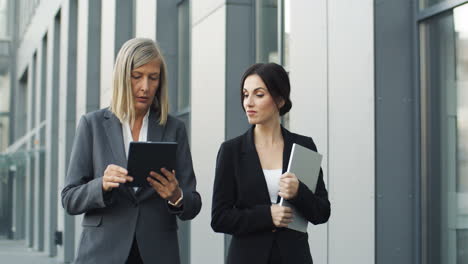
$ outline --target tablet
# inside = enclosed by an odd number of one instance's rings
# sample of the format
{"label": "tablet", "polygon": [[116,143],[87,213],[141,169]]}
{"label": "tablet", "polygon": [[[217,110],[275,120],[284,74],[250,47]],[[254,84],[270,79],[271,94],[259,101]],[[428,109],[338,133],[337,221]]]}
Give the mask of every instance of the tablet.
{"label": "tablet", "polygon": [[142,187],[146,186],[151,187],[146,179],[149,175],[150,171],[156,172],[164,176],[159,169],[164,168],[170,171],[175,170],[177,143],[175,142],[130,142],[127,167],[128,175],[134,178],[133,182],[126,182],[125,185],[132,187]]}

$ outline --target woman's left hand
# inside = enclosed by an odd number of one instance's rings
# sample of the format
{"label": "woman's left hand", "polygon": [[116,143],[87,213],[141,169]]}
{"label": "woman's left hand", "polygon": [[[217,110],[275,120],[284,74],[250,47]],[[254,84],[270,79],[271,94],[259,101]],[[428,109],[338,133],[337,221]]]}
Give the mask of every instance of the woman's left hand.
{"label": "woman's left hand", "polygon": [[286,172],[281,176],[279,185],[280,187],[279,192],[279,196],[283,197],[284,199],[289,200],[295,198],[297,195],[298,190],[299,186],[299,181],[297,177],[296,177],[294,173]]}
{"label": "woman's left hand", "polygon": [[[152,177],[147,177],[147,180],[156,192],[164,199],[170,201],[174,203],[181,197],[182,193],[177,180],[175,176],[175,170],[171,172],[162,167],[161,172],[165,175],[163,176],[153,171],[149,172]],[[154,177],[155,179],[151,178]]]}

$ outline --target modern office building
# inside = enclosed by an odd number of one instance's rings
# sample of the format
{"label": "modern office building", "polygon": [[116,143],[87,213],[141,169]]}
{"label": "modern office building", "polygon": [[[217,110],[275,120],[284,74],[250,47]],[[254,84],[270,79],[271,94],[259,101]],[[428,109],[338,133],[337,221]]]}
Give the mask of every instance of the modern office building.
{"label": "modern office building", "polygon": [[278,62],[288,70],[292,85],[292,110],[283,120],[283,125],[295,132],[312,136],[324,158],[322,165],[332,207],[331,218],[327,224],[309,227],[309,242],[315,263],[338,264],[344,263],[459,264],[468,262],[468,1],[463,0],[186,0],[17,0],[0,0],[0,235],[7,239],[24,240],[26,247],[47,253],[53,261],[69,263],[73,261],[82,228],[81,216],[71,217],[62,210],[60,198],[77,122],[84,113],[109,106],[114,57],[123,43],[132,37],[149,37],[158,41],[168,62],[171,113],[184,120],[188,129],[199,192],[202,196],[203,206],[199,216],[190,222],[179,222],[182,263],[224,263],[230,237],[213,232],[210,226],[212,189],[216,155],[221,143],[242,133],[249,127],[240,104],[239,83],[243,71],[254,62]]}

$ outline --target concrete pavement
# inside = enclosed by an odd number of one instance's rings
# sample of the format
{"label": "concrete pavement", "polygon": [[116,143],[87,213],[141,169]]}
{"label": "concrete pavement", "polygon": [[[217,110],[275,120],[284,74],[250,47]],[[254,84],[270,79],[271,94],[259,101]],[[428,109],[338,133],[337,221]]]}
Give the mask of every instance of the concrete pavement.
{"label": "concrete pavement", "polygon": [[0,239],[0,263],[3,264],[54,264],[60,263],[56,259],[48,257],[46,253],[42,252],[38,252],[31,249],[27,247],[25,241],[21,240],[12,240]]}

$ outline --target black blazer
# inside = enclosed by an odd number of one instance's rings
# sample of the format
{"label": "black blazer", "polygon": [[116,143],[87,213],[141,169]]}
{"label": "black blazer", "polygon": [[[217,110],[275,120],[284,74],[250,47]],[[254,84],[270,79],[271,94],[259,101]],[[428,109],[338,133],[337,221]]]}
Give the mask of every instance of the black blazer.
{"label": "black blazer", "polygon": [[[229,250],[227,263],[240,264],[254,263],[259,264],[267,263],[274,240],[279,247],[282,259],[288,263],[296,264],[312,263],[308,240],[308,234],[285,228],[275,228],[270,211],[271,203],[265,179],[254,143],[253,125],[245,134],[223,143],[218,152],[212,204],[212,218],[211,225],[214,231],[233,235]],[[328,221],[330,214],[330,204],[321,169],[315,194],[304,184],[300,182],[297,197],[289,201],[313,224],[320,224]],[[316,151],[316,146],[311,138],[292,133],[282,127],[282,134],[284,139],[283,162],[283,174],[287,169],[292,144],[296,143],[312,150]]]}

